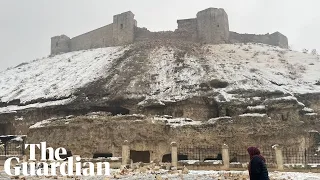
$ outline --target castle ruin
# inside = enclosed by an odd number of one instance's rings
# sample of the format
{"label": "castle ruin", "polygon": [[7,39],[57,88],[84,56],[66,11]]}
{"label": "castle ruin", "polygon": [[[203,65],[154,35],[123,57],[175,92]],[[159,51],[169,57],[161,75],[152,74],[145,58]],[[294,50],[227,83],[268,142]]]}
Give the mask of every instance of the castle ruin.
{"label": "castle ruin", "polygon": [[216,44],[231,43],[246,43],[250,42],[267,44],[284,48],[288,48],[288,40],[286,36],[278,32],[271,34],[260,35],[250,34],[240,34],[235,32],[229,31],[229,27],[228,16],[224,9],[219,8],[209,8],[197,13],[196,18],[178,20],[178,29],[172,31],[152,32],[145,28],[141,28],[137,26],[137,22],[134,18],[134,14],[130,11],[113,16],[113,23],[75,37],[70,39],[67,35],[56,36],[51,38],[51,53],[52,55],[75,51],[89,49],[125,45],[141,41],[164,40],[168,39],[173,40],[179,40],[200,43]]}

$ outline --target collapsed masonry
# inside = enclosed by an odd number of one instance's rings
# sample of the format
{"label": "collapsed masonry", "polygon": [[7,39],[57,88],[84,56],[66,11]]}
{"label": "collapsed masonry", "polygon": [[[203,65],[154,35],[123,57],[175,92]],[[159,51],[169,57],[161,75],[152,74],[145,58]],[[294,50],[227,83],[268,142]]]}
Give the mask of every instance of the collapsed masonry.
{"label": "collapsed masonry", "polygon": [[198,12],[196,18],[179,20],[177,22],[179,27],[174,31],[152,32],[145,28],[141,28],[137,26],[137,22],[134,18],[134,14],[130,11],[113,16],[113,23],[70,39],[67,35],[56,36],[51,38],[51,55],[81,50],[131,44],[135,42],[158,40],[178,40],[202,43],[216,44],[231,43],[246,43],[250,42],[267,44],[284,48],[288,48],[288,40],[286,36],[278,32],[271,34],[260,35],[250,34],[240,34],[235,32],[229,31],[229,27],[228,16],[224,9],[219,8],[208,8],[208,9]]}

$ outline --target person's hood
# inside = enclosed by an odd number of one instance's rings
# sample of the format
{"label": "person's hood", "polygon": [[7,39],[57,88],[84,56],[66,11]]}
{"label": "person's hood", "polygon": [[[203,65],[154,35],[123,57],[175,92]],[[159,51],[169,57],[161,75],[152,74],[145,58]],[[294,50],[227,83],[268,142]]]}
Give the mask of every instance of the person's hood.
{"label": "person's hood", "polygon": [[260,150],[258,148],[254,147],[249,147],[247,150],[250,156],[250,158],[251,158],[256,155],[260,155]]}

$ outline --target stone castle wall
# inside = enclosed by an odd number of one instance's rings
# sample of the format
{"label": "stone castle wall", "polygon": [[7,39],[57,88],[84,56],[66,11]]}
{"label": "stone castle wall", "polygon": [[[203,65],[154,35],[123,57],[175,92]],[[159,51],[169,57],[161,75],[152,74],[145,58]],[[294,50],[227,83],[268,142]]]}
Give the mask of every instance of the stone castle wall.
{"label": "stone castle wall", "polygon": [[134,42],[134,30],[137,23],[134,19],[134,14],[129,11],[113,16],[113,23],[105,26],[86,33],[75,37],[71,39],[67,35],[56,36],[51,38],[51,53],[52,55],[74,51],[90,49],[97,48],[122,45],[130,44]]}
{"label": "stone castle wall", "polygon": [[95,30],[89,32],[79,36],[75,37],[71,39],[71,46],[70,51],[76,51],[85,49],[89,49],[103,47],[112,46],[113,44],[113,38],[112,40],[113,34],[113,24],[110,24],[108,25]]}
{"label": "stone castle wall", "polygon": [[178,20],[178,29],[172,31],[152,32],[145,28],[141,28],[137,27],[137,22],[134,18],[134,14],[129,11],[113,16],[113,23],[95,30],[86,33],[70,39],[67,35],[56,36],[51,38],[51,53],[52,55],[74,51],[105,47],[125,45],[141,41],[164,40],[175,40],[188,41],[200,43],[218,44],[227,43],[246,43],[250,42],[267,44],[284,48],[288,48],[288,41],[287,37],[278,32],[271,34],[262,35],[248,34],[237,34],[239,33],[229,31],[229,27],[228,16],[224,9],[219,8],[209,8],[197,13],[196,18]]}
{"label": "stone castle wall", "polygon": [[196,40],[193,33],[192,32],[184,31],[168,31],[156,32],[152,32],[145,28],[138,28],[137,26],[135,33],[135,42],[147,41],[162,40],[177,40],[190,41],[194,41]]}
{"label": "stone castle wall", "polygon": [[234,32],[230,32],[230,39],[229,37],[230,43],[247,43],[251,42],[256,43],[270,44],[268,45],[278,46],[282,48],[288,48],[288,41],[287,37],[278,32],[276,32],[272,34],[259,35],[253,34],[241,34]]}

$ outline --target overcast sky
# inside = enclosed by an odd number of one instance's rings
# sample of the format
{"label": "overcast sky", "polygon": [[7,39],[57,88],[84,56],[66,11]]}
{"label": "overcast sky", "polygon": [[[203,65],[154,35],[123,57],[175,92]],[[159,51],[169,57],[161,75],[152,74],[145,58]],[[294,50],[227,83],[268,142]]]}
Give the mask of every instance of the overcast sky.
{"label": "overcast sky", "polygon": [[224,8],[227,13],[229,18],[230,30],[242,33],[256,33],[260,34],[271,33],[278,31],[287,36],[289,40],[289,45],[298,50],[303,48],[320,50],[320,1],[316,0],[81,0],[80,0],[0,0],[0,71],[12,66],[49,55],[50,51],[50,39],[52,36],[64,34],[71,38],[86,32],[111,23],[113,15],[130,10],[134,13],[139,27],[146,27],[151,31],[172,30],[177,28],[176,19],[194,18],[198,11],[211,7]]}

